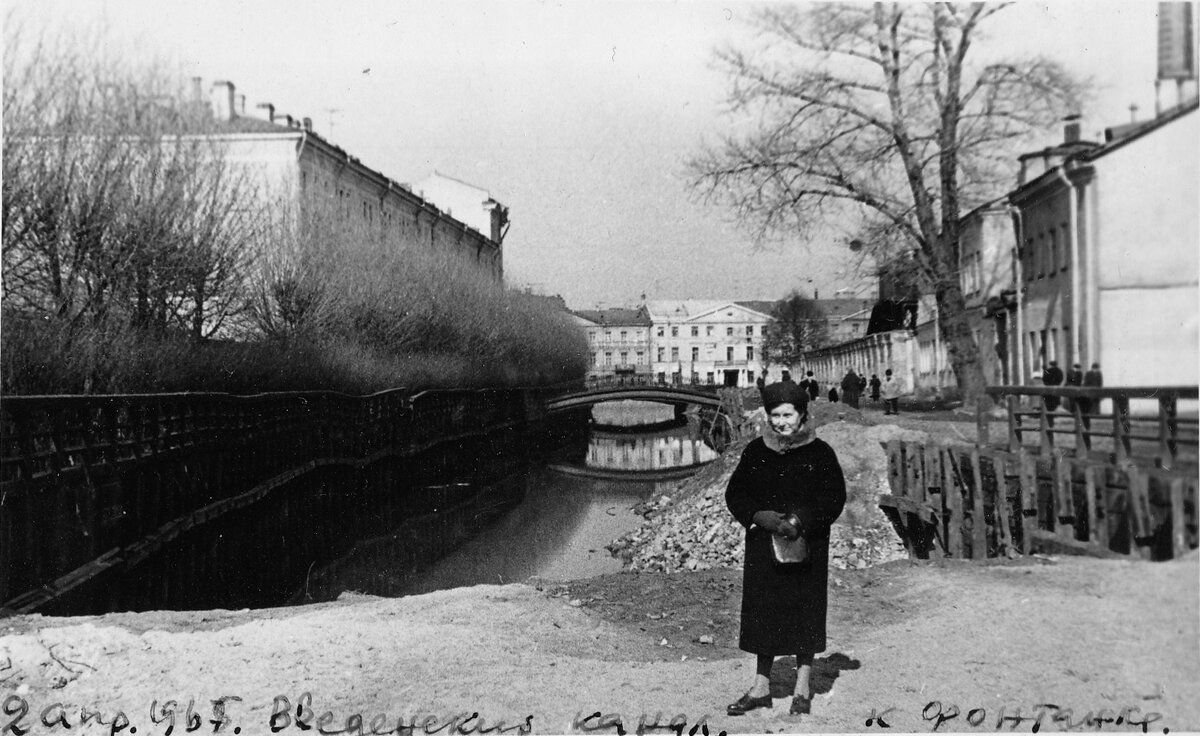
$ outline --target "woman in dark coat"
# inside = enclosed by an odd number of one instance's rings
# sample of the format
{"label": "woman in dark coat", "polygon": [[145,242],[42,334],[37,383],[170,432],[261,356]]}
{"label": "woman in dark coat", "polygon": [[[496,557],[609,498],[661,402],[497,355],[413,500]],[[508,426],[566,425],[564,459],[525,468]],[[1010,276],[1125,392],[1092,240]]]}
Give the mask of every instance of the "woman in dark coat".
{"label": "woman in dark coat", "polygon": [[[829,539],[830,527],[842,511],[846,498],[844,477],[833,449],[815,436],[807,410],[808,396],[795,385],[774,384],[768,385],[762,393],[768,421],[762,437],[749,442],[727,486],[726,502],[735,519],[747,529],[746,537],[739,648],[757,655],[757,669],[753,687],[726,710],[731,715],[740,715],[758,707],[771,707],[770,674],[775,656],[795,655],[798,671],[790,713],[809,713],[811,706],[810,674],[814,654],[825,651]],[[802,536],[807,543],[807,558],[802,562],[777,563],[773,545],[773,534],[790,540]]]}

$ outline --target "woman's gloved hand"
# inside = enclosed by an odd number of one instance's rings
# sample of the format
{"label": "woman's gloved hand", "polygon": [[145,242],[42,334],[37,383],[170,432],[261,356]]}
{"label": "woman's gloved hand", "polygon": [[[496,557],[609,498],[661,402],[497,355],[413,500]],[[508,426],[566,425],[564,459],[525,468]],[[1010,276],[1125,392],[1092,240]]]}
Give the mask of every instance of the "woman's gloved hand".
{"label": "woman's gloved hand", "polygon": [[764,510],[755,513],[753,520],[755,524],[767,530],[773,534],[784,537],[790,540],[798,538],[800,532],[798,526],[791,521],[788,517],[775,511]]}

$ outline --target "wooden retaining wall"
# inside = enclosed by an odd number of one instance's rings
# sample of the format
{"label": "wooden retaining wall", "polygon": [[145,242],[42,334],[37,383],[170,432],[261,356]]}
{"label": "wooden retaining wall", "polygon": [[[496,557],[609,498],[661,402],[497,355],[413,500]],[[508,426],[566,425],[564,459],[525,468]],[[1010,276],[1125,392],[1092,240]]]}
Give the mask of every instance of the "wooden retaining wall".
{"label": "wooden retaining wall", "polygon": [[887,442],[889,493],[880,496],[879,505],[894,525],[912,558],[927,558],[932,554],[972,559],[1028,554],[1039,551],[1162,559],[1178,556],[1197,546],[1197,480],[1194,473],[1167,470],[1130,461],[1120,463],[1077,457],[1072,451],[1007,450],[975,446],[942,446],[911,442]]}
{"label": "wooden retaining wall", "polygon": [[[438,391],[411,394],[401,389],[359,398],[330,392],[277,393],[246,397],[218,394],[4,397],[0,404],[0,611],[34,611],[109,570],[140,564],[172,541],[229,512],[255,503],[277,490],[321,477],[320,471],[331,468],[364,469],[390,459],[409,457],[440,444],[520,426],[543,415],[543,398],[531,391],[516,390]],[[320,513],[319,507],[306,508],[301,513]]]}

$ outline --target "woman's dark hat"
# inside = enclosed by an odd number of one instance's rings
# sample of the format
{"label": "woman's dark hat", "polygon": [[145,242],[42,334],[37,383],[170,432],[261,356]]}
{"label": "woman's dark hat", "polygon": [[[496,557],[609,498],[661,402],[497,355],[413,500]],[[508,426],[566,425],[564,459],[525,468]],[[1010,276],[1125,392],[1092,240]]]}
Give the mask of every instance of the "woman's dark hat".
{"label": "woman's dark hat", "polygon": [[789,381],[770,384],[764,387],[761,392],[764,409],[768,413],[778,406],[785,403],[791,403],[799,413],[803,414],[806,410],[808,401],[808,393],[797,384]]}

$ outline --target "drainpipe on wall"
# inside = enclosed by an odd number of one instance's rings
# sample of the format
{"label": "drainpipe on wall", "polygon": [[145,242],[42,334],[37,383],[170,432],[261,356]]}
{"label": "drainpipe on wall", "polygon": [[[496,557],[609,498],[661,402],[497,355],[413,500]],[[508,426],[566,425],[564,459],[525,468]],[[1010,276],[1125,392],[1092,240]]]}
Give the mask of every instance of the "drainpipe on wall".
{"label": "drainpipe on wall", "polygon": [[1098,206],[1098,179],[1093,178],[1084,192],[1090,201],[1087,220],[1089,251],[1087,262],[1086,286],[1088,326],[1087,354],[1081,363],[1087,367],[1101,359],[1100,351],[1101,341],[1099,328],[1100,320],[1098,301],[1098,291],[1099,287],[1098,266],[1100,249],[1098,220],[1102,216]]}
{"label": "drainpipe on wall", "polygon": [[1070,269],[1071,273],[1071,340],[1070,344],[1071,360],[1064,363],[1081,362],[1079,347],[1080,317],[1080,304],[1082,283],[1080,271],[1080,260],[1077,215],[1078,206],[1075,186],[1066,174],[1065,164],[1056,168],[1057,177],[1068,187],[1069,204],[1069,216],[1068,225],[1071,259]]}
{"label": "drainpipe on wall", "polygon": [[1015,385],[1023,385],[1026,381],[1025,371],[1024,346],[1023,295],[1023,280],[1022,261],[1020,251],[1024,240],[1022,215],[1018,208],[1009,206],[1008,210],[1013,222],[1016,237],[1017,247],[1012,250],[1013,272],[1014,276],[1016,303],[1014,347],[1013,354],[1016,364],[1010,374],[1015,380]]}

